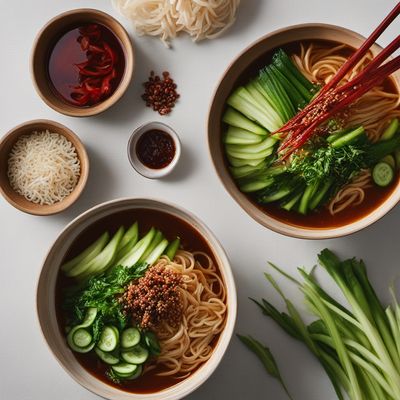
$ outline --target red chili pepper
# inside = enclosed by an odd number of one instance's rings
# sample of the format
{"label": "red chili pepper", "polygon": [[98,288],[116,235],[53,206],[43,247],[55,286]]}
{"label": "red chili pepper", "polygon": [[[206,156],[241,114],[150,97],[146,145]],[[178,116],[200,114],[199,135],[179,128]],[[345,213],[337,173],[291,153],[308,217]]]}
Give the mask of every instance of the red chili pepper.
{"label": "red chili pepper", "polygon": [[82,67],[78,65],[75,65],[78,67],[80,74],[84,75],[85,76],[91,76],[98,77],[106,75],[112,71],[112,67],[111,65],[106,68],[102,68],[96,67],[89,69],[85,67]]}
{"label": "red chili pepper", "polygon": [[105,77],[103,79],[101,87],[101,91],[103,95],[109,94],[109,91],[110,93],[112,87],[111,84],[111,80],[115,78],[116,77],[116,73],[114,68],[111,73]]}
{"label": "red chili pepper", "polygon": [[101,88],[102,80],[101,78],[86,78],[82,83],[82,84],[88,92],[92,91],[93,90]]}
{"label": "red chili pepper", "polygon": [[109,56],[113,65],[117,62],[117,55],[115,51],[105,42],[103,42],[103,45],[104,49]]}
{"label": "red chili pepper", "polygon": [[90,44],[89,43],[88,50],[89,51],[90,51],[94,53],[102,54],[106,51],[104,49],[98,46],[97,46]]}

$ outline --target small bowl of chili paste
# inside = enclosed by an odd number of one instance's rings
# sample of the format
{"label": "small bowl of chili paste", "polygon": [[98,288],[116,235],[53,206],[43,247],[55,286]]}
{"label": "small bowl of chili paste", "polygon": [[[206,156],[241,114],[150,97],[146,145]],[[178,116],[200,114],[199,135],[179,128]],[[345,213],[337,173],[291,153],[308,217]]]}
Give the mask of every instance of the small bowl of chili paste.
{"label": "small bowl of chili paste", "polygon": [[160,178],[170,173],[176,165],[180,157],[181,151],[181,146],[179,138],[173,129],[164,123],[156,122],[151,122],[140,127],[134,131],[130,138],[128,145],[128,157],[131,164],[138,173],[148,178],[155,179]]}
{"label": "small bowl of chili paste", "polygon": [[106,110],[122,97],[130,82],[133,72],[134,59],[131,41],[125,29],[110,15],[94,9],[77,9],[60,14],[48,22],[38,34],[33,47],[31,62],[31,68],[33,83],[38,93],[45,103],[60,113],[71,116],[88,116],[98,114]]}

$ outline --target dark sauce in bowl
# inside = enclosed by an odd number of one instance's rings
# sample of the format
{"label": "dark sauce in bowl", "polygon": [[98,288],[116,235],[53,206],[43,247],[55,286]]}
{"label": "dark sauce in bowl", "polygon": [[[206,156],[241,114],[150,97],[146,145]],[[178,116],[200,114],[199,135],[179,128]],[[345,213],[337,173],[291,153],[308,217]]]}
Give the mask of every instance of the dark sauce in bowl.
{"label": "dark sauce in bowl", "polygon": [[150,169],[161,169],[166,167],[171,163],[175,156],[176,148],[173,138],[167,133],[158,129],[153,129],[143,133],[138,140],[136,146],[136,153],[140,162]]}
{"label": "dark sauce in bowl", "polygon": [[125,68],[125,60],[123,48],[118,38],[105,26],[99,23],[89,24],[71,27],[57,38],[49,52],[48,67],[48,75],[55,94],[69,104],[79,107],[89,107],[97,104],[112,96],[122,79]]}

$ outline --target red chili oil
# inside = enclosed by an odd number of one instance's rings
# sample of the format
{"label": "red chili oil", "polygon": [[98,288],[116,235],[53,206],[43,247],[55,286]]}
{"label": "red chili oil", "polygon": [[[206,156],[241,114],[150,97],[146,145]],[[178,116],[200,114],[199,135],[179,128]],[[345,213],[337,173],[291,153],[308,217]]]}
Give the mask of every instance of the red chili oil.
{"label": "red chili oil", "polygon": [[54,45],[50,50],[48,62],[48,75],[54,91],[63,101],[78,107],[90,107],[103,101],[113,94],[121,81],[125,67],[125,59],[122,46],[117,37],[106,26],[96,23],[89,23],[83,25],[70,27],[67,31],[57,38]]}
{"label": "red chili oil", "polygon": [[173,138],[167,133],[161,130],[154,129],[146,132],[141,135],[136,145],[136,152],[139,159],[143,164],[149,168],[156,169],[160,169],[169,165],[174,158],[176,150]]}

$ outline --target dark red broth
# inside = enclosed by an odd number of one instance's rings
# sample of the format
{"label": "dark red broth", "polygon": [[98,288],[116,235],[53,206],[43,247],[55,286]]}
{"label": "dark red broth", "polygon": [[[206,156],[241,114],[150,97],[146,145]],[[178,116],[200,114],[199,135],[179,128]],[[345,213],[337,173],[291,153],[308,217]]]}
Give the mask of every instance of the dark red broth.
{"label": "dark red broth", "polygon": [[[340,227],[349,224],[358,220],[369,214],[379,207],[393,192],[397,186],[400,178],[396,177],[388,187],[380,187],[373,185],[365,190],[366,195],[364,201],[359,205],[347,208],[343,211],[332,216],[327,208],[323,207],[313,212],[306,215],[291,211],[287,211],[281,208],[276,204],[272,203],[264,205],[259,205],[251,195],[247,196],[257,208],[274,218],[285,223],[292,225],[306,228],[325,229]],[[257,59],[252,63],[248,67],[233,84],[233,88],[246,84],[253,77],[257,75],[259,69],[270,63],[273,55],[277,49],[273,49]],[[294,53],[300,54],[300,43],[306,44],[311,42],[319,46],[330,48],[337,46],[342,43],[326,40],[315,40],[309,41],[306,40],[302,41],[296,41],[280,46],[290,55]],[[383,85],[386,90],[394,93],[398,93],[395,85],[390,77],[384,81]],[[341,56],[348,57],[354,52],[353,48],[346,46],[340,50]],[[227,159],[225,164],[228,165]]]}
{"label": "dark red broth", "polygon": [[173,138],[167,133],[161,130],[154,129],[146,132],[141,135],[136,145],[136,152],[139,159],[143,164],[149,168],[156,169],[164,168],[170,164],[174,157],[176,149]]}
{"label": "dark red broth", "polygon": [[122,46],[117,37],[105,26],[97,23],[71,27],[58,38],[50,51],[48,63],[48,73],[50,81],[56,94],[68,103],[80,107],[88,107],[99,103],[112,95],[121,81],[125,67],[125,60]]}
{"label": "dark red broth", "polygon": [[[181,238],[181,245],[183,249],[190,251],[205,251],[216,262],[215,256],[207,242],[197,230],[183,220],[168,213],[147,209],[134,209],[120,212],[101,219],[93,224],[81,233],[71,245],[64,258],[63,262],[72,259],[87,247],[103,233],[108,230],[111,235],[122,225],[129,227],[134,221],[138,221],[141,236],[154,226],[161,230],[169,241],[178,236]],[[90,373],[100,380],[109,385],[131,393],[153,393],[175,385],[181,381],[173,377],[164,377],[156,375],[159,369],[151,370],[136,380],[126,381],[119,385],[110,381],[105,374],[109,367],[100,361],[96,355],[91,352],[87,354],[81,354],[73,352],[74,356],[83,367]],[[70,278],[66,278],[60,271],[57,278],[55,295],[57,320],[61,335],[64,337],[68,317],[62,307],[64,293],[67,288],[77,283]],[[213,346],[217,344],[219,336],[215,336]]]}

